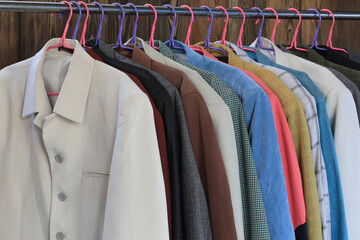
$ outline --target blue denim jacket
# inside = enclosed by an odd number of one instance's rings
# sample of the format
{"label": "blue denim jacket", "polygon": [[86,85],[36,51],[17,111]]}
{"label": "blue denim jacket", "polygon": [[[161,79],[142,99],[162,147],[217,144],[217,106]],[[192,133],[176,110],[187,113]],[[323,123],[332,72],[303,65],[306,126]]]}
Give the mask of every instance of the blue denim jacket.
{"label": "blue denim jacket", "polygon": [[[275,127],[271,104],[266,94],[259,85],[258,85],[241,70],[198,54],[190,48],[181,42],[175,41],[175,45],[183,47],[183,50],[172,48],[175,54],[181,58],[186,60],[193,65],[200,68],[217,74],[227,85],[235,90],[242,100],[245,119],[249,133],[250,141],[252,146],[253,154],[262,194],[269,227],[270,237],[274,240],[288,240],[295,239],[294,230],[291,219],[283,169],[277,134]],[[165,44],[169,45],[167,41]]]}
{"label": "blue denim jacket", "polygon": [[288,68],[278,64],[272,61],[258,50],[256,54],[252,52],[247,51],[247,55],[260,63],[273,66],[287,71],[293,74],[306,89],[312,94],[316,101],[316,103],[320,128],[320,132],[321,146],[326,169],[328,184],[330,200],[331,231],[331,239],[340,239],[344,240],[348,239],[344,203],[341,184],[340,176],[333,138],[325,103],[324,97],[318,88],[306,73]]}

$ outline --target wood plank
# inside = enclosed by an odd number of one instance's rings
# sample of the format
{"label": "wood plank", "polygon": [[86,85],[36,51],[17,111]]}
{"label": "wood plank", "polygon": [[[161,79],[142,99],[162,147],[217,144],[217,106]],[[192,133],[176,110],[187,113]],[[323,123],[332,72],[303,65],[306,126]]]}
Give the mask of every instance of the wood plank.
{"label": "wood plank", "polygon": [[0,44],[0,69],[1,69],[11,64],[15,63],[19,60],[20,56],[19,41],[20,41],[19,36],[20,31],[19,26],[19,13],[6,13],[0,12],[0,42],[3,44]]}
{"label": "wood plank", "polygon": [[[20,27],[21,25],[20,34],[20,55],[18,60],[22,60],[31,57],[42,48],[45,44],[50,38],[49,29],[49,22],[50,14],[46,13],[20,13]],[[42,0],[40,1],[46,1]]]}
{"label": "wood plank", "polygon": [[[62,19],[58,19],[58,13],[53,17],[46,13],[0,13],[0,39],[4,43],[0,47],[0,68],[30,57],[40,50],[47,41],[54,37],[61,37],[67,17],[66,13]],[[219,5],[226,7],[238,6],[246,9],[256,6],[262,9],[269,6],[278,9],[286,9],[290,7],[300,9],[317,8],[315,9],[327,8],[333,11],[352,11],[360,8],[360,1],[348,0],[345,5],[341,0],[322,1],[318,0],[291,0],[287,1],[269,0],[218,0],[155,0],[150,2],[155,6],[168,3],[177,6],[184,4],[194,7],[205,5],[212,7]],[[337,21],[334,29],[333,44],[338,47],[346,46],[360,53],[360,35],[356,33],[360,26],[360,21]],[[108,43],[116,43],[119,26],[117,16],[108,16],[104,21],[101,38]],[[276,43],[290,43],[298,20],[283,20],[278,26],[276,38]],[[170,31],[173,20],[171,16],[160,16],[156,25],[155,38],[166,42],[170,37]],[[194,43],[205,40],[209,22],[205,18],[197,18],[193,26],[190,43]],[[300,29],[298,40],[298,44],[310,44],[315,32],[315,24],[308,20],[304,20]],[[153,16],[143,16],[139,18],[137,35],[145,40],[149,39]],[[250,44],[257,37],[259,26],[255,25],[255,19],[249,19],[246,24],[243,39],[245,45]],[[175,38],[184,42],[190,17],[179,16],[176,25]],[[241,19],[230,19],[226,39],[236,43],[241,25]],[[100,16],[92,14],[90,18],[86,35],[86,39],[96,37]],[[225,19],[215,18],[212,28],[211,41],[220,40],[222,33]],[[124,25],[123,42],[130,38],[132,34],[135,16],[126,16]],[[331,21],[322,21],[318,40],[319,44],[325,44],[329,33]],[[270,38],[274,24],[274,20],[266,20],[262,36]],[[74,13],[67,37],[71,38],[78,15]],[[137,5],[142,5],[148,2],[147,0],[130,0]],[[82,18],[77,39],[80,38],[84,18]],[[112,3],[112,0],[100,0],[99,3]],[[129,0],[118,0],[122,4],[126,4]],[[89,4],[93,0],[84,0]],[[48,0],[57,2],[60,0]]]}

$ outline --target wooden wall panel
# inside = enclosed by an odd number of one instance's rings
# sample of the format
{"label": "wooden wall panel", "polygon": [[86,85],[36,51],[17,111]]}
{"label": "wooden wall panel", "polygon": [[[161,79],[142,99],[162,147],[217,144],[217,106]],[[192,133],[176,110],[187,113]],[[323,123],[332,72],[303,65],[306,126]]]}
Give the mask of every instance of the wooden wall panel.
{"label": "wooden wall panel", "polygon": [[[68,15],[66,14],[59,20],[59,13],[52,17],[51,14],[42,13],[38,14],[28,13],[0,13],[0,39],[2,43],[0,47],[0,69],[15,62],[31,57],[50,39],[56,37],[61,37],[64,26]],[[155,0],[151,1],[145,0],[117,0],[122,4],[129,2],[139,5],[149,2],[154,5],[170,4],[174,6],[185,4],[194,7],[205,5],[212,7],[219,5],[226,7],[238,6],[246,9],[255,6],[263,9],[270,6],[276,9],[286,9],[290,7],[300,9],[317,8],[315,9],[327,8],[334,11],[360,11],[360,1],[354,0],[347,0],[345,5],[342,0],[290,0],[286,1],[274,0]],[[360,35],[356,33],[360,26],[360,21],[337,21],[334,31],[333,42],[334,46],[348,47],[360,53]],[[101,38],[108,43],[115,43],[118,35],[119,27],[118,16],[109,15],[104,20]],[[275,41],[279,43],[290,43],[298,20],[283,20],[278,26]],[[173,20],[173,16],[160,16],[156,25],[155,38],[166,42],[170,37],[170,31]],[[209,21],[205,18],[197,18],[193,25],[190,42],[194,43],[205,40]],[[311,44],[315,31],[315,24],[310,20],[304,20],[300,28],[298,39],[298,44]],[[141,16],[138,22],[137,36],[148,41],[154,16]],[[244,44],[251,44],[258,35],[259,24],[255,26],[255,19],[247,19],[243,39]],[[191,17],[185,16],[178,16],[175,31],[175,39],[184,41],[189,23]],[[237,41],[242,20],[238,19],[230,19],[226,39],[233,42]],[[220,40],[224,25],[224,18],[215,18],[212,28],[210,41]],[[87,39],[96,37],[100,19],[100,15],[91,15],[86,35]],[[123,42],[127,41],[132,35],[135,16],[127,16],[124,23]],[[325,44],[327,39],[331,21],[322,21],[318,40],[319,44]],[[270,39],[275,20],[265,20],[262,36]],[[78,15],[74,13],[67,37],[71,38]],[[82,17],[81,24],[77,36],[79,40],[81,34],[84,17]],[[100,3],[112,3],[114,0],[99,0]],[[61,1],[59,0],[39,0],[43,1]],[[84,0],[89,4],[93,0]]]}
{"label": "wooden wall panel", "polygon": [[19,45],[20,39],[19,32],[20,34],[19,27],[19,13],[0,13],[0,69],[5,66],[18,62],[20,58],[20,52]]}

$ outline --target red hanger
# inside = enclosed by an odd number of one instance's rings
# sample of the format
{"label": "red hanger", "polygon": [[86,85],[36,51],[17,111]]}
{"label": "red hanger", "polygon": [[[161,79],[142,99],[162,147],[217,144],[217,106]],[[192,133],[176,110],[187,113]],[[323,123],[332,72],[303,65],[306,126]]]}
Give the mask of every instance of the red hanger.
{"label": "red hanger", "polygon": [[245,13],[244,12],[242,8],[235,6],[237,7],[233,7],[233,9],[235,9],[239,11],[239,13],[241,12],[243,17],[243,21],[241,26],[238,39],[237,44],[238,47],[240,47],[240,49],[254,52],[256,53],[256,50],[244,47],[243,46],[242,41],[242,37],[245,23],[246,19]]}
{"label": "red hanger", "polygon": [[82,34],[80,40],[80,44],[85,48],[90,48],[85,45],[85,35],[87,28],[87,24],[89,16],[89,10],[87,4],[86,5],[83,1],[79,1],[78,3],[83,5],[86,9],[86,16],[83,27]]}
{"label": "red hanger", "polygon": [[277,26],[281,21],[281,19],[279,20],[278,14],[276,10],[270,7],[266,7],[268,8],[265,8],[265,10],[268,10],[274,13],[276,17],[276,21],[273,29],[271,38],[271,42],[275,44],[275,38]]}
{"label": "red hanger", "polygon": [[221,40],[220,44],[225,45],[226,45],[226,41],[225,41],[227,29],[228,24],[229,20],[229,15],[227,11],[224,7],[220,6],[216,6],[215,8],[217,8],[224,12],[226,15],[226,17],[224,21],[225,23],[223,31]]}
{"label": "red hanger", "polygon": [[[46,51],[46,52],[50,50],[50,49],[62,47],[69,49],[74,50],[74,47],[66,46],[66,34],[68,30],[69,26],[69,23],[72,17],[73,10],[71,5],[70,3],[66,1],[62,1],[62,3],[64,3],[68,5],[70,9],[70,14],[65,26],[65,28],[59,45],[47,47],[49,48]],[[57,96],[60,94],[58,93],[54,93],[48,92],[47,94],[51,96]]]}
{"label": "red hanger", "polygon": [[327,46],[334,50],[342,51],[348,54],[350,54],[346,50],[341,48],[337,48],[333,47],[332,42],[332,38],[333,30],[335,23],[335,19],[334,15],[331,10],[326,9],[322,9],[319,11],[323,11],[329,13],[327,14],[331,14],[332,18],[333,21],[330,29],[329,36],[327,42]]}
{"label": "red hanger", "polygon": [[299,21],[297,26],[292,40],[291,45],[290,47],[287,47],[287,49],[292,49],[294,46],[294,49],[306,52],[309,52],[305,49],[297,47],[297,42],[296,38],[297,40],[298,31],[300,27],[302,19],[300,12],[296,9],[294,8],[290,8],[287,10],[291,10],[293,11],[299,15]]}
{"label": "red hanger", "polygon": [[159,50],[159,48],[157,47],[155,47],[154,42],[154,35],[156,26],[157,18],[158,20],[157,11],[155,8],[152,4],[147,3],[147,4],[144,5],[147,6],[151,8],[154,12],[155,18],[154,16],[154,20],[152,26],[149,42],[149,45],[153,48],[157,50]]}
{"label": "red hanger", "polygon": [[47,47],[49,48],[45,51],[49,51],[50,49],[62,47],[67,49],[74,50],[74,47],[66,46],[66,35],[69,27],[69,23],[72,17],[73,11],[73,9],[70,3],[66,1],[61,1],[61,3],[64,3],[69,6],[70,10],[70,14],[65,26],[63,34],[59,45]]}
{"label": "red hanger", "polygon": [[192,25],[195,19],[194,16],[193,10],[187,5],[181,5],[181,7],[186,8],[189,12],[190,10],[191,16],[191,18],[188,28],[185,43],[184,41],[185,45],[190,46],[190,36],[192,28]]}

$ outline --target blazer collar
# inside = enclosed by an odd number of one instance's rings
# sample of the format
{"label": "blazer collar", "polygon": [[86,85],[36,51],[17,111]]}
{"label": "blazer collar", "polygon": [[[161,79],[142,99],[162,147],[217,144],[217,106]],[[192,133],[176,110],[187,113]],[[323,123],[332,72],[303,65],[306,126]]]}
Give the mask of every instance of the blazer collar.
{"label": "blazer collar", "polygon": [[[75,48],[70,65],[55,105],[54,109],[52,110],[46,90],[42,73],[43,71],[43,65],[48,47],[60,44],[60,38],[52,39],[46,43],[44,47],[33,57],[28,75],[23,108],[22,117],[26,117],[37,112],[37,115],[34,120],[34,124],[40,128],[41,128],[45,117],[49,115],[53,112],[67,119],[80,124],[83,120],[94,65],[94,61],[84,50],[78,41],[74,40],[66,40],[66,44]],[[54,51],[58,50],[49,50]]]}

